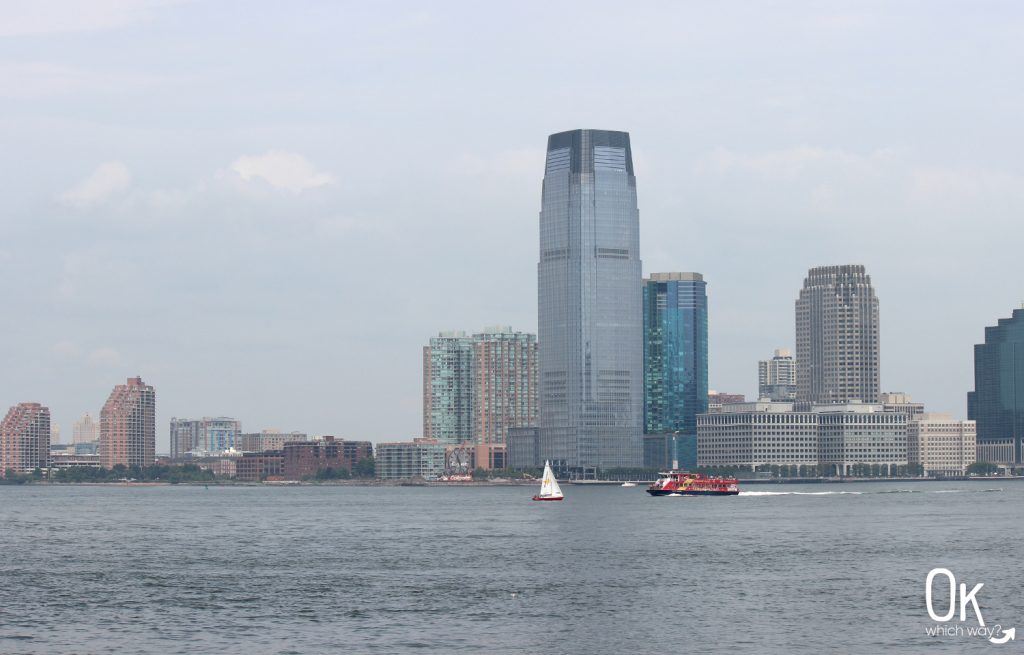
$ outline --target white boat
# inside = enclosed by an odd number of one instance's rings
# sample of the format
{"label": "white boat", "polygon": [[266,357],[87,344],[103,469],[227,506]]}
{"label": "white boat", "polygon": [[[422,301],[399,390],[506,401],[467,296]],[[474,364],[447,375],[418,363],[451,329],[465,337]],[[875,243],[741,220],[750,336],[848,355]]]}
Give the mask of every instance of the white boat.
{"label": "white boat", "polygon": [[624,482],[620,485],[623,487],[634,487],[638,486],[634,483],[630,482]]}
{"label": "white boat", "polygon": [[564,496],[556,480],[548,461],[546,460],[540,492],[532,498],[535,501],[559,501],[563,500]]}

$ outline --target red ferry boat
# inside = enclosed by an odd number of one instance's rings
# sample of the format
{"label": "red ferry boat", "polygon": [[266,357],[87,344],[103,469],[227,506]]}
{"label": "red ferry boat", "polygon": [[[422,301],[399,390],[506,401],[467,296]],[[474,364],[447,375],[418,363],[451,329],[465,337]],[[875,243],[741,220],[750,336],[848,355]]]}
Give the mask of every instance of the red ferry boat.
{"label": "red ferry boat", "polygon": [[662,476],[648,488],[647,492],[653,496],[686,496],[709,495],[739,495],[738,481],[734,478],[709,477],[702,474],[677,471],[670,471],[658,474]]}

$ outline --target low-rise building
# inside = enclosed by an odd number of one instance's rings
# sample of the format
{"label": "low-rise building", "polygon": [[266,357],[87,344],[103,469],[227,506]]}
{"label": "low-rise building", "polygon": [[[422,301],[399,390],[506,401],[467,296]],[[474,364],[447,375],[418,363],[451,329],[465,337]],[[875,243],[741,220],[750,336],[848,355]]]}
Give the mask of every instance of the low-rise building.
{"label": "low-rise building", "polygon": [[342,440],[337,442],[333,436],[325,436],[322,440],[310,442],[293,442],[285,443],[283,449],[283,457],[282,474],[285,480],[300,480],[313,476],[322,471],[329,469],[337,471],[343,469],[351,472],[354,461],[345,456]]}
{"label": "low-rise building", "polygon": [[967,468],[977,460],[976,424],[973,420],[956,420],[948,414],[926,413],[917,416],[908,424],[908,456],[911,463],[921,465],[924,475],[943,476],[958,476],[967,474]]}
{"label": "low-rise building", "polygon": [[509,428],[507,432],[507,454],[506,462],[508,467],[514,469],[525,469],[538,467],[544,463],[538,463],[539,451],[539,430],[535,427],[521,427],[519,428]]}
{"label": "low-rise building", "polygon": [[446,445],[437,439],[417,438],[410,442],[377,443],[376,474],[380,480],[394,480],[416,478],[434,479],[444,474],[446,463]]}
{"label": "low-rise building", "polygon": [[278,450],[252,453],[245,453],[240,457],[235,459],[235,478],[242,481],[282,480],[283,458],[283,452]]}

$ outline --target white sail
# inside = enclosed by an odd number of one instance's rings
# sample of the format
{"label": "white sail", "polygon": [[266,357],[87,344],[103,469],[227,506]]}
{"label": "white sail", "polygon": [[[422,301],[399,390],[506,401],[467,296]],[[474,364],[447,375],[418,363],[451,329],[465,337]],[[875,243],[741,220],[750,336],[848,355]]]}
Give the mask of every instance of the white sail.
{"label": "white sail", "polygon": [[546,462],[539,497],[544,498],[555,497],[562,498],[563,494],[557,482],[550,466],[549,462]]}

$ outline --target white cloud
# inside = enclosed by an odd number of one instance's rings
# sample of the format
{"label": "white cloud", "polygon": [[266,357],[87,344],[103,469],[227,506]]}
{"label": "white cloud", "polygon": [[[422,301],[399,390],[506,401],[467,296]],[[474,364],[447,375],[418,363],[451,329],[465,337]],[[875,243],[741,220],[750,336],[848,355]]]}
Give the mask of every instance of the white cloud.
{"label": "white cloud", "polygon": [[154,9],[173,4],[179,4],[181,0],[92,0],[86,3],[79,0],[30,0],[0,3],[0,37],[26,36],[114,29],[148,18]]}
{"label": "white cloud", "polygon": [[259,179],[273,187],[297,193],[307,189],[335,184],[335,178],[330,174],[316,170],[312,163],[297,153],[278,151],[270,151],[262,155],[240,157],[231,164],[230,171],[247,183]]}
{"label": "white cloud", "polygon": [[119,161],[101,163],[90,175],[60,196],[60,200],[66,204],[77,207],[84,207],[98,203],[114,195],[127,189],[131,182],[131,173],[125,164]]}

